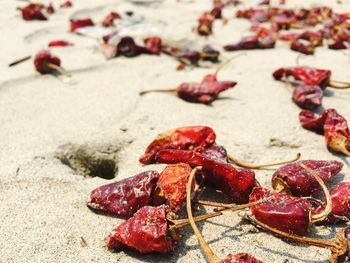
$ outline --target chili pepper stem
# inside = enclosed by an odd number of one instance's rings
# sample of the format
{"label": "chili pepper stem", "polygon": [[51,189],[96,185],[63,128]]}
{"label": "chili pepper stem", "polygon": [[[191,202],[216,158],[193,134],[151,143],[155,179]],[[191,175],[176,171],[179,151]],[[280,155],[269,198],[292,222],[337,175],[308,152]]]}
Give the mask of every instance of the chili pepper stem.
{"label": "chili pepper stem", "polygon": [[345,145],[347,145],[347,138],[341,137],[340,137],[331,141],[330,145],[328,146],[332,149],[340,152],[349,157],[350,157],[350,153],[348,149],[347,149]]}
{"label": "chili pepper stem", "polygon": [[332,210],[332,202],[331,197],[326,185],[325,184],[322,179],[318,176],[316,172],[305,165],[301,163],[300,166],[304,169],[315,178],[320,185],[325,195],[326,199],[326,206],[322,213],[317,214],[313,214],[310,219],[311,223],[313,223],[324,220],[330,214]]}
{"label": "chili pepper stem", "polygon": [[329,83],[329,87],[331,87],[337,89],[346,89],[350,88],[350,82],[346,82],[340,81],[331,80]]}
{"label": "chili pepper stem", "polygon": [[297,154],[293,159],[285,161],[275,162],[264,164],[262,164],[256,165],[243,162],[237,159],[231,155],[228,156],[229,160],[233,163],[241,167],[252,169],[258,169],[273,166],[281,165],[291,163],[296,161],[300,159],[301,155],[302,154],[298,153]]}
{"label": "chili pepper stem", "polygon": [[9,64],[8,66],[11,67],[21,63],[28,60],[33,56],[30,55],[28,56],[27,56],[17,59]]}
{"label": "chili pepper stem", "polygon": [[69,76],[68,72],[62,67],[52,63],[48,63],[47,66],[52,69],[55,70],[60,73],[60,74]]}
{"label": "chili pepper stem", "polygon": [[176,92],[177,90],[177,88],[172,88],[174,89],[152,89],[146,90],[139,92],[139,96],[140,94],[141,96],[148,93],[153,92]]}
{"label": "chili pepper stem", "polygon": [[201,246],[206,255],[209,259],[209,263],[217,263],[221,261],[215,254],[211,249],[204,239],[196,225],[192,214],[191,199],[191,188],[193,180],[195,175],[198,170],[201,170],[201,167],[197,167],[192,170],[192,171],[189,177],[189,179],[186,188],[186,205],[189,222]]}

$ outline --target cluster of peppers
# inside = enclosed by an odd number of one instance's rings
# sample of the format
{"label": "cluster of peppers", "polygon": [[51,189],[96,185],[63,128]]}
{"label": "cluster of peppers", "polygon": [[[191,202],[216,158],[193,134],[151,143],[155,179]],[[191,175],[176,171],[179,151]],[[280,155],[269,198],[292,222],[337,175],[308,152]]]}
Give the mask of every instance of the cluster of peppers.
{"label": "cluster of peppers", "polygon": [[[30,20],[48,20],[47,15],[53,14],[55,11],[55,9],[51,2],[47,7],[46,5],[39,3],[35,3],[29,2],[26,6],[17,8],[21,13],[23,20],[29,21]],[[72,3],[71,1],[67,1],[60,4],[60,8],[65,8],[72,7]]]}
{"label": "cluster of peppers", "polygon": [[[227,50],[252,49],[273,48],[276,40],[289,41],[291,50],[293,50],[308,55],[314,54],[316,47],[323,45],[324,40],[327,40],[329,49],[346,49],[350,47],[350,15],[345,13],[335,13],[330,7],[317,7],[309,9],[304,9],[296,10],[272,7],[265,8],[253,8],[236,11],[236,17],[241,18],[249,19],[252,24],[251,28],[256,34],[244,38],[236,44],[229,45],[224,48]],[[262,29],[265,33],[265,37],[269,37],[268,45],[265,45],[259,41],[262,37],[259,33]],[[283,33],[282,30],[289,30],[291,29],[298,29],[297,33]],[[316,31],[308,29],[322,24],[322,28]],[[271,25],[267,28],[261,24],[267,22]],[[230,45],[236,48],[229,49]]]}
{"label": "cluster of peppers", "polygon": [[334,109],[330,109],[324,110],[320,116],[316,116],[312,110],[316,109],[322,105],[323,92],[328,87],[340,89],[345,89],[350,88],[350,83],[339,81],[331,80],[331,76],[332,72],[330,70],[302,66],[288,67],[278,69],[273,73],[273,77],[277,80],[281,80],[288,81],[288,77],[293,77],[297,85],[293,91],[293,100],[297,105],[303,109],[299,115],[300,122],[303,128],[319,133],[324,134],[327,147],[332,151],[350,156],[350,133],[347,120]]}
{"label": "cluster of peppers", "polygon": [[[344,182],[339,183],[329,192],[326,185],[342,170],[343,164],[337,161],[327,161],[309,160],[297,161],[300,155],[292,160],[262,165],[252,165],[241,162],[227,153],[225,148],[216,144],[216,133],[208,126],[188,126],[170,130],[158,135],[148,146],[139,160],[140,164],[162,163],[167,165],[160,174],[156,171],[148,171],[120,181],[99,187],[92,191],[87,204],[92,208],[111,214],[129,218],[118,226],[106,237],[105,242],[109,248],[118,250],[128,247],[141,253],[166,252],[173,251],[181,239],[180,228],[191,225],[210,262],[262,262],[245,253],[230,255],[222,261],[211,251],[196,227],[195,222],[222,215],[227,211],[235,211],[249,207],[253,216],[248,218],[252,223],[274,234],[296,241],[331,249],[333,259],[347,258],[348,249],[348,229],[341,230],[334,240],[322,240],[304,237],[314,224],[327,224],[350,219],[350,183]],[[252,169],[285,164],[275,171],[272,177],[272,190],[260,186]],[[220,191],[230,199],[233,204],[224,204],[200,199],[200,194],[206,186]],[[199,205],[214,206],[217,210],[193,218],[191,201]],[[178,215],[186,201],[188,219],[179,219]]]}

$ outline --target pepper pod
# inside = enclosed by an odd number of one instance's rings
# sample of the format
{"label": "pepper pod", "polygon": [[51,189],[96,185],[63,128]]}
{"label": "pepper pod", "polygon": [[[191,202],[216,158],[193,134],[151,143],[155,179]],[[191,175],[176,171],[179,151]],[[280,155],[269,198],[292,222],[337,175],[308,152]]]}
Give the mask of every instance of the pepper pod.
{"label": "pepper pod", "polygon": [[[350,219],[350,183],[348,182],[342,182],[337,184],[330,190],[330,194],[332,202],[332,210],[328,217],[323,221],[319,223],[325,224],[334,223],[338,221],[349,221]],[[322,203],[315,209],[315,213],[320,213],[324,211],[325,204],[323,203]]]}
{"label": "pepper pod", "polygon": [[71,32],[75,32],[77,29],[90,26],[94,26],[94,22],[89,18],[85,18],[83,19],[71,19],[70,22],[70,30]]}
{"label": "pepper pod", "polygon": [[29,4],[22,8],[18,7],[17,10],[21,11],[22,16],[23,20],[47,20],[47,18],[44,14],[43,11],[45,10],[45,6],[43,4],[35,3],[29,3]]}
{"label": "pepper pod", "polygon": [[[147,206],[140,209],[130,218],[118,226],[106,237],[105,241],[109,249],[121,249],[124,247],[129,247],[141,253],[151,253],[155,252],[164,253],[172,251],[176,248],[177,244],[181,237],[179,231],[183,227],[190,225],[189,219],[177,219],[177,216],[169,210],[169,206],[162,205],[157,207]],[[233,205],[229,208],[224,209],[195,217],[193,221],[201,221],[223,215],[225,213],[229,211],[238,211],[260,203],[266,200],[262,200],[250,204],[238,205]],[[198,169],[193,169],[190,176],[194,176]],[[193,184],[192,182],[186,185],[191,189]]]}
{"label": "pepper pod", "polygon": [[310,86],[302,84],[294,88],[292,95],[293,100],[300,108],[305,109],[314,109],[319,107],[322,106],[323,93],[322,89],[318,86]]}
{"label": "pepper pod", "polygon": [[190,177],[187,184],[186,199],[186,206],[188,217],[189,222],[197,238],[202,249],[209,260],[210,263],[220,263],[218,262],[227,263],[264,263],[261,261],[256,259],[252,256],[247,253],[243,253],[233,254],[228,255],[226,259],[222,260],[218,257],[215,254],[211,249],[201,234],[197,226],[193,217],[192,211],[191,198],[191,191],[192,183],[194,179],[194,173],[191,173]]}
{"label": "pepper pod", "polygon": [[[212,128],[205,126],[186,126],[173,129],[160,134],[149,144],[144,153],[139,159],[140,163],[145,164],[154,163],[156,154],[161,150],[168,149],[189,150],[189,151],[202,153],[206,151],[206,156],[216,159],[220,155],[222,159],[229,159],[229,161],[239,166],[252,169],[257,169],[265,167],[280,165],[296,161],[301,157],[299,153],[292,160],[262,164],[251,164],[243,162],[237,159],[232,155],[228,155],[225,148],[216,144],[215,145],[216,135]],[[216,150],[215,157],[213,156]]]}
{"label": "pepper pod", "polygon": [[52,55],[50,51],[46,50],[42,50],[35,55],[34,60],[34,64],[35,68],[39,73],[44,74],[59,72],[60,74],[67,75],[67,73],[61,66],[61,60],[56,56]]}
{"label": "pepper pod", "polygon": [[295,196],[302,197],[307,197],[311,196],[315,198],[318,198],[322,192],[322,188],[315,178],[303,168],[299,165],[303,164],[310,168],[314,170],[317,174],[323,181],[326,184],[336,175],[341,171],[343,167],[343,163],[336,161],[303,160],[290,164],[288,164],[276,170],[272,178],[272,186],[275,191],[279,193],[284,193]]}
{"label": "pepper pod", "polygon": [[282,80],[287,77],[292,76],[295,80],[300,81],[306,85],[314,86],[314,85],[318,86],[324,90],[326,87],[330,87],[339,89],[343,89],[350,88],[350,82],[345,82],[341,81],[331,80],[331,76],[332,72],[330,70],[320,69],[304,66],[300,66],[296,67],[288,67],[280,68],[273,72],[273,77],[277,80]]}
{"label": "pepper pod", "polygon": [[322,213],[315,214],[313,211],[311,202],[306,199],[291,196],[286,194],[273,192],[261,187],[254,188],[249,198],[250,202],[254,202],[270,196],[274,196],[271,201],[251,207],[251,211],[256,219],[272,227],[288,233],[295,234],[302,236],[306,235],[309,228],[315,223],[324,220],[330,214],[332,207],[332,202],[327,188],[321,178],[312,170],[305,165],[301,163],[300,166],[313,176],[321,186],[326,198],[326,206]]}
{"label": "pepper pod", "polygon": [[348,127],[347,120],[342,116],[334,109],[326,109],[321,115],[317,117],[314,113],[308,110],[302,110],[299,115],[299,120],[303,128],[311,130],[321,134],[323,133],[325,137],[327,147],[332,151],[340,153],[350,157],[350,132]]}

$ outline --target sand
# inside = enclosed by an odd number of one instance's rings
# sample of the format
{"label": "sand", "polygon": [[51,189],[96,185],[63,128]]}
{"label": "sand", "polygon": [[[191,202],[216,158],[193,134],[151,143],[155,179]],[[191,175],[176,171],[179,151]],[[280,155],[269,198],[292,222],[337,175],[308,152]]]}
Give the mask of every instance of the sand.
{"label": "sand", "polygon": [[[141,255],[130,251],[114,253],[105,248],[103,240],[107,233],[124,220],[92,212],[85,205],[90,191],[96,187],[150,169],[162,170],[163,165],[141,166],[137,161],[147,144],[160,132],[183,125],[209,125],[217,131],[217,141],[237,157],[248,162],[260,163],[275,160],[289,159],[301,151],[303,159],[319,159],[344,161],[344,170],[335,180],[349,180],[349,159],[330,153],[326,148],[323,137],[302,129],[298,121],[299,108],[291,102],[291,94],[282,84],[272,79],[271,72],[278,67],[295,65],[298,54],[290,51],[285,43],[278,43],[276,50],[250,51],[234,60],[220,72],[219,79],[237,81],[239,85],[225,93],[210,106],[187,103],[170,94],[149,94],[139,98],[138,93],[142,89],[175,87],[182,81],[199,81],[203,75],[214,71],[216,66],[179,72],[175,70],[177,62],[166,56],[141,56],[131,59],[121,57],[107,61],[99,51],[97,40],[68,33],[68,20],[72,17],[90,17],[99,22],[111,9],[121,13],[130,10],[156,24],[164,38],[184,44],[192,41],[199,47],[210,42],[217,48],[237,40],[248,32],[249,22],[233,19],[234,8],[226,8],[225,15],[231,19],[225,27],[218,21],[214,28],[215,34],[207,39],[196,36],[191,30],[199,14],[211,6],[210,0],[177,2],[170,0],[150,5],[135,5],[127,1],[94,0],[75,1],[72,9],[60,9],[45,22],[23,22],[15,8],[23,3],[19,1],[8,1],[0,6],[2,45],[0,56],[0,137],[1,141],[0,154],[0,262],[205,262],[205,258],[190,227],[183,231],[184,236],[175,252],[165,255]],[[240,222],[240,213],[217,218],[198,224],[205,238],[218,256],[224,258],[228,253],[247,252],[266,262],[327,262],[329,255],[327,250],[290,243],[260,232],[251,226]],[[73,47],[52,49],[53,53],[60,56],[64,67],[73,74],[69,82],[50,75],[42,76],[34,72],[32,60],[8,69],[7,64],[16,58],[37,52],[45,47],[49,41],[62,38],[75,42]],[[345,52],[318,48],[315,56],[301,57],[300,63],[333,70],[335,79],[349,80],[349,54]],[[334,107],[350,121],[350,91],[331,90],[326,93],[324,108]],[[92,164],[102,159],[108,161],[118,172],[113,180],[80,175],[91,175],[91,171],[84,166],[76,156],[77,152]],[[290,1],[292,6],[311,6],[317,3],[327,4],[339,11],[350,12],[350,1],[344,0],[342,6],[332,0],[324,1]],[[270,181],[274,168],[256,171],[258,180],[266,187],[270,187]],[[319,227],[310,234],[328,238],[334,236],[335,228]],[[221,200],[222,195],[208,191],[203,197]],[[56,158],[64,153],[68,159],[69,167]],[[235,54],[223,52],[223,56],[228,59]],[[247,0],[244,7],[257,2]]]}

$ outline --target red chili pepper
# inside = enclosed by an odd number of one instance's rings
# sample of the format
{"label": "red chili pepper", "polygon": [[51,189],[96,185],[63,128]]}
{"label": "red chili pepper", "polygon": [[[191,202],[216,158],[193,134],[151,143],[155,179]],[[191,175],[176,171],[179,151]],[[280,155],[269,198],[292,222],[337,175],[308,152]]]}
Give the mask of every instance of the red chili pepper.
{"label": "red chili pepper", "polygon": [[203,35],[206,36],[211,34],[212,32],[212,25],[215,19],[215,17],[209,12],[204,12],[200,17],[198,21],[199,21],[199,24],[197,28],[197,31],[199,35]]}
{"label": "red chili pepper", "polygon": [[113,26],[114,20],[119,19],[121,19],[121,16],[119,14],[115,12],[112,12],[106,16],[103,20],[102,22],[102,26],[107,27]]}
{"label": "red chili pepper", "polygon": [[52,73],[56,71],[57,70],[59,70],[61,63],[60,59],[56,56],[52,55],[50,51],[46,50],[44,50],[39,52],[35,55],[34,62],[35,68],[39,73],[44,74]]}
{"label": "red chili pepper", "polygon": [[[341,182],[336,185],[331,189],[330,194],[332,201],[332,211],[326,219],[321,223],[334,223],[337,221],[346,219],[348,221],[350,218],[350,183],[348,182]],[[324,211],[324,204],[321,205],[315,209],[315,214],[320,213]]]}
{"label": "red chili pepper", "polygon": [[226,149],[222,146],[214,145],[202,152],[203,156],[205,156],[211,159],[213,159],[217,161],[220,161],[225,163],[229,163],[228,155]]}
{"label": "red chili pepper", "polygon": [[48,45],[48,47],[59,47],[71,46],[75,45],[71,42],[63,40],[56,40],[54,41],[50,41]]}
{"label": "red chili pepper", "polygon": [[[156,205],[164,204],[167,201],[172,211],[179,211],[186,199],[186,186],[189,177],[192,170],[188,164],[182,163],[178,163],[176,164],[171,164],[167,165],[160,175],[157,184],[157,188],[155,192],[153,198],[155,206]],[[192,186],[191,193],[194,189],[194,183]]]}
{"label": "red chili pepper", "polygon": [[139,210],[129,219],[118,226],[109,234],[105,240],[105,241],[109,249],[117,249],[123,246],[126,246],[136,250],[141,253],[145,253],[158,252],[163,253],[173,251],[177,244],[168,234],[168,230],[169,226],[166,215],[166,206],[153,207],[145,206]]}
{"label": "red chili pepper", "polygon": [[299,34],[295,33],[289,33],[285,34],[280,34],[278,35],[278,39],[284,41],[290,41],[294,40],[298,38]]}
{"label": "red chili pepper", "polygon": [[322,189],[317,180],[301,167],[300,164],[303,164],[310,168],[314,170],[317,174],[324,182],[326,184],[336,175],[341,171],[343,167],[343,163],[336,161],[303,160],[295,163],[289,164],[279,168],[273,175],[272,180],[272,185],[273,189],[280,193],[285,193],[290,194],[294,196],[300,196],[307,197],[312,196],[317,198],[321,195]]}
{"label": "red chili pepper", "polygon": [[306,41],[304,41],[300,39],[295,39],[297,40],[293,40],[290,45],[291,50],[299,52],[306,55],[313,55],[315,51],[315,47],[310,43]]}
{"label": "red chili pepper", "polygon": [[269,225],[262,222],[258,220],[248,217],[248,220],[257,227],[265,230],[277,236],[290,240],[301,243],[328,249],[331,251],[331,255],[330,262],[339,262],[346,263],[350,258],[349,241],[350,243],[350,228],[349,226],[344,229],[340,229],[337,233],[335,238],[327,240],[315,238],[303,237],[296,235],[291,234],[269,226]]}
{"label": "red chili pepper", "polygon": [[176,149],[189,150],[199,152],[203,152],[207,148],[214,144],[216,138],[216,134],[212,128],[205,126],[188,126],[186,127],[182,127],[170,130],[160,134],[152,141],[147,148],[145,152],[138,160],[143,164],[147,164],[151,163],[155,161],[155,156],[160,150],[165,149]]}
{"label": "red chili pepper", "polygon": [[256,183],[255,179],[255,175],[253,171],[244,168],[240,169],[234,168],[232,165],[206,157],[201,154],[189,151],[179,150],[164,150],[157,152],[156,161],[160,163],[177,163],[182,162],[187,163],[193,167],[197,166],[201,166],[206,178],[206,183],[220,190],[229,197],[236,203],[246,203],[252,190]]}
{"label": "red chili pepper", "polygon": [[228,255],[226,259],[223,260],[222,263],[263,263],[263,261],[261,261],[255,258],[249,254],[247,253],[240,253],[236,254],[232,254]]}
{"label": "red chili pepper", "polygon": [[60,4],[60,7],[63,8],[69,8],[73,6],[72,2],[68,0],[69,1],[66,1]]}
{"label": "red chili pepper", "polygon": [[103,211],[112,214],[125,217],[130,217],[141,208],[148,205],[152,205],[152,198],[156,188],[156,184],[160,175],[155,171],[147,171],[131,177],[109,184],[98,187],[91,192],[87,205],[94,209]]}
{"label": "red chili pepper", "polygon": [[157,37],[149,37],[144,39],[145,48],[151,53],[156,55],[160,54],[162,47],[162,43],[161,38]]}
{"label": "red chili pepper", "polygon": [[257,35],[254,35],[242,38],[238,43],[227,45],[223,48],[227,51],[248,50],[251,49],[267,49],[274,48],[275,44],[275,38],[272,34],[270,35],[266,35],[260,36],[259,34],[255,34]]}
{"label": "red chili pepper", "polygon": [[346,119],[342,116],[334,109],[326,109],[318,118],[313,112],[306,110],[300,111],[299,118],[301,125],[305,128],[319,133],[323,132],[326,140],[326,143],[329,149],[335,152],[343,153],[345,155],[350,156],[350,132],[347,123]]}
{"label": "red chili pepper", "polygon": [[348,49],[350,46],[350,38],[349,40],[335,39],[330,39],[328,43],[328,47],[331,49],[339,50],[344,49]]}
{"label": "red chili pepper", "polygon": [[16,8],[21,11],[22,15],[22,18],[25,20],[47,20],[47,18],[42,12],[42,10],[46,7],[42,4],[36,3],[29,3],[28,5],[22,8]]}
{"label": "red chili pepper", "polygon": [[322,104],[323,93],[322,89],[318,86],[311,86],[305,85],[301,84],[303,85],[298,85],[293,91],[293,101],[300,107],[304,109],[314,109],[321,106]]}
{"label": "red chili pepper", "polygon": [[94,23],[90,18],[87,18],[83,19],[71,19],[70,22],[70,30],[71,32],[75,32],[77,29],[85,27],[92,26],[94,25]]}
{"label": "red chili pepper", "polygon": [[298,36],[298,39],[302,39],[307,41],[310,42],[311,45],[315,47],[320,46],[322,46],[323,38],[322,39],[322,34],[319,32],[310,31],[306,31],[302,33]]}
{"label": "red chili pepper", "polygon": [[46,10],[48,14],[52,14],[55,13],[55,10],[51,2],[46,8]]}

